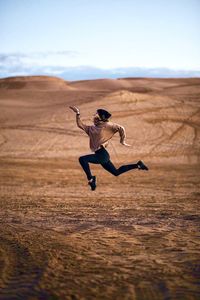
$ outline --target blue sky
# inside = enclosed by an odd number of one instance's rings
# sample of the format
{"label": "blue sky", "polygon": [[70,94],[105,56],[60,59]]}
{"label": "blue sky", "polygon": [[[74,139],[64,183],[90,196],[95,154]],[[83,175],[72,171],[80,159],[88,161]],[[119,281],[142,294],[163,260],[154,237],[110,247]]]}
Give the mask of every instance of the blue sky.
{"label": "blue sky", "polygon": [[23,74],[45,70],[53,73],[58,73],[65,68],[73,67],[88,66],[103,69],[109,69],[137,67],[142,68],[167,68],[175,70],[193,70],[200,71],[200,0],[34,0],[0,0],[0,76]]}

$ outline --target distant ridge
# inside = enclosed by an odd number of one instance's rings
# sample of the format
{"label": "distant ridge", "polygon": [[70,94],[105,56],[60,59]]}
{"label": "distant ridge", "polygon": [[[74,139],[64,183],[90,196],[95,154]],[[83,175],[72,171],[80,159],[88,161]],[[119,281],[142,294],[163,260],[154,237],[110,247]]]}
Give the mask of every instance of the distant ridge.
{"label": "distant ridge", "polygon": [[166,89],[166,84],[168,81],[169,86],[177,85],[177,84],[182,86],[187,85],[199,85],[200,78],[156,78],[134,77],[120,78],[112,79],[108,78],[94,79],[71,81],[67,81],[61,78],[53,76],[39,75],[41,76],[16,76],[4,78],[0,79],[0,89],[5,90],[12,90],[16,89],[18,90],[53,91],[86,90],[84,91],[107,91],[128,90],[135,93],[146,93],[159,90],[165,87]]}
{"label": "distant ridge", "polygon": [[68,82],[63,79],[57,77],[47,76],[16,76],[14,77],[9,77],[1,79],[0,80],[0,88],[5,89],[23,89],[21,88],[28,90],[32,89],[35,90],[66,90],[71,88],[68,86]]}

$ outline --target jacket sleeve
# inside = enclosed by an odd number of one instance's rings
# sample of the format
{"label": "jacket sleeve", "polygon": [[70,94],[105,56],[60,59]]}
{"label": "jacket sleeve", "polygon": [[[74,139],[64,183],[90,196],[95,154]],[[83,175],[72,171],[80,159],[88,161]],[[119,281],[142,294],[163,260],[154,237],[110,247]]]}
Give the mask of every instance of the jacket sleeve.
{"label": "jacket sleeve", "polygon": [[80,115],[77,114],[76,116],[76,120],[77,126],[88,134],[89,132],[89,126],[85,125],[82,121],[81,122]]}
{"label": "jacket sleeve", "polygon": [[120,125],[116,124],[115,125],[114,123],[112,128],[115,135],[116,132],[119,132],[120,139],[120,143],[123,143],[124,142],[126,137],[126,133],[124,127]]}

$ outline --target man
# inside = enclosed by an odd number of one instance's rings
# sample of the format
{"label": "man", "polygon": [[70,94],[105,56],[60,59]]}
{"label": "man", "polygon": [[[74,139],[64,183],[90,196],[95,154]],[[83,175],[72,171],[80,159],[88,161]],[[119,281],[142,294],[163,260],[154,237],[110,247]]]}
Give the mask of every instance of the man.
{"label": "man", "polygon": [[80,118],[80,112],[78,108],[74,106],[69,106],[76,114],[76,118],[77,126],[86,132],[90,139],[90,145],[91,151],[95,153],[79,157],[79,161],[83,169],[86,174],[91,190],[96,190],[96,176],[92,175],[90,170],[89,163],[97,164],[101,164],[103,168],[115,176],[118,176],[123,173],[133,169],[148,170],[148,168],[141,160],[134,164],[124,165],[116,169],[112,162],[111,162],[109,154],[105,148],[110,140],[116,132],[119,132],[120,138],[120,143],[125,146],[130,147],[125,141],[126,136],[124,127],[121,126],[115,123],[110,122],[109,119],[112,116],[109,112],[103,109],[97,109],[97,110],[93,118],[94,125],[90,126],[83,124]]}

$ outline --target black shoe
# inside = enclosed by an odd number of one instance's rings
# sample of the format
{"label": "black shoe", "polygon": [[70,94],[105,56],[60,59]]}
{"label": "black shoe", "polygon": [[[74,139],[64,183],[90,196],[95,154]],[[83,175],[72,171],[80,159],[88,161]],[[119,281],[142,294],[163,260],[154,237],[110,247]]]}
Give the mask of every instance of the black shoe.
{"label": "black shoe", "polygon": [[95,190],[96,188],[96,176],[92,176],[92,181],[90,182],[89,180],[88,185],[90,185],[91,189],[91,190]]}
{"label": "black shoe", "polygon": [[146,170],[147,172],[148,168],[142,161],[138,161],[137,163],[139,171],[140,170]]}

